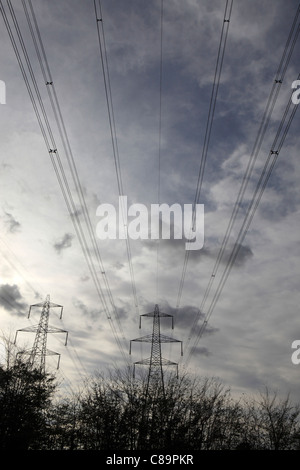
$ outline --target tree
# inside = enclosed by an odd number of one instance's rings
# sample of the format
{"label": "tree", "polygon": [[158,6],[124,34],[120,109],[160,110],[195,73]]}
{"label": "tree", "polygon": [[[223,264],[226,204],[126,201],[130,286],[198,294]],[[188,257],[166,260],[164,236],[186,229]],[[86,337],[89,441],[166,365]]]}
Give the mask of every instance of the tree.
{"label": "tree", "polygon": [[278,397],[276,392],[271,393],[267,387],[264,392],[260,394],[260,399],[249,402],[248,407],[249,426],[248,431],[248,440],[251,444],[251,448],[274,450],[288,450],[297,448],[298,443],[297,438],[300,430],[299,423],[300,406],[291,404],[289,396],[283,399]]}
{"label": "tree", "polygon": [[81,436],[82,432],[80,427],[78,398],[75,395],[71,398],[63,398],[51,404],[46,414],[46,424],[44,444],[44,449],[49,450],[77,450],[81,449]]}
{"label": "tree", "polygon": [[102,376],[98,375],[95,379],[91,380],[86,389],[86,392],[80,400],[79,418],[82,435],[81,437],[83,449],[88,450],[95,450],[110,449],[115,450],[124,448],[120,432],[120,423],[123,412],[120,397],[113,392]]}
{"label": "tree", "polygon": [[9,352],[10,357],[6,360],[6,364],[0,367],[0,449],[26,450],[40,447],[41,439],[45,434],[46,423],[45,416],[45,412],[50,405],[51,399],[56,387],[54,383],[54,377],[48,374],[43,374],[35,369],[29,368],[27,363],[24,362],[21,355],[13,357],[12,349],[10,347]]}

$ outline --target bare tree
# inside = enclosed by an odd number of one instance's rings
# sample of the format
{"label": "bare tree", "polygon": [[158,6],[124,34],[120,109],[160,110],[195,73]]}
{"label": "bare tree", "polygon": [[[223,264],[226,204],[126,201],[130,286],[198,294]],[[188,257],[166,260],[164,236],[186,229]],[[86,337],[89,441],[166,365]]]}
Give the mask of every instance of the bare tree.
{"label": "bare tree", "polygon": [[297,448],[299,440],[297,437],[299,434],[299,419],[300,407],[291,403],[289,395],[285,398],[280,398],[276,392],[272,392],[266,387],[264,392],[260,394],[259,399],[254,398],[245,402],[245,413],[247,416],[244,438],[252,449],[284,450],[288,450]]}
{"label": "bare tree", "polygon": [[39,448],[46,432],[45,412],[49,406],[56,387],[54,383],[54,376],[47,374],[43,374],[39,371],[28,367],[28,363],[24,361],[22,355],[18,354],[15,348],[12,347],[12,342],[8,340],[7,345],[6,357],[3,364],[0,368],[0,446],[2,450],[10,449],[19,450],[25,450]]}

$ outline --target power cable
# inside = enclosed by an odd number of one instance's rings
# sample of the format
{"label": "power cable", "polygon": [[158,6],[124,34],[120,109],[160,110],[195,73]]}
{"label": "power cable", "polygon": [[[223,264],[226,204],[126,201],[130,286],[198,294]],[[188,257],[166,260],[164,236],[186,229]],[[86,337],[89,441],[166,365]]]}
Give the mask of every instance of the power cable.
{"label": "power cable", "polygon": [[[158,205],[160,205],[161,197],[161,157],[162,123],[162,89],[163,67],[163,34],[164,12],[164,7],[163,0],[161,0],[160,17],[160,58],[159,81],[159,117],[158,140],[158,197]],[[156,266],[156,297],[158,303],[159,283],[159,258],[160,238],[160,234],[158,233],[157,245]],[[160,226],[158,226],[158,230],[160,230]]]}
{"label": "power cable", "polygon": [[[46,125],[52,144],[50,148],[48,136],[46,132],[37,106],[36,101],[29,82],[16,42],[1,0],[0,0],[1,12],[14,50],[33,106],[53,166],[65,201],[72,221],[91,274],[111,327],[116,341],[126,361],[126,357],[122,345],[119,339],[112,319],[107,309],[104,295],[98,281],[97,274],[93,265],[91,256],[88,248],[86,242],[70,190],[64,171],[47,116],[35,78],[20,30],[10,0],[7,1],[12,18],[21,46],[37,97]],[[55,161],[53,154],[57,157]],[[57,159],[58,167],[56,163]]]}
{"label": "power cable", "polygon": [[[98,0],[98,9],[97,6],[96,0],[94,0],[94,7],[97,29],[100,57],[103,75],[106,100],[108,115],[114,161],[118,190],[120,197],[124,195],[124,191],[121,170],[117,135],[115,117],[112,96],[111,82],[109,69],[107,51],[105,36],[103,16],[102,12],[101,1]],[[121,211],[123,223],[123,227],[125,232],[125,239],[129,269],[131,281],[132,291],[135,307],[138,314],[139,314],[139,308],[136,285],[132,260],[131,244],[128,235],[128,228],[126,223],[125,225],[125,219],[124,208],[121,204]]]}
{"label": "power cable", "polygon": [[[190,230],[194,229],[195,219],[195,210],[196,206],[199,202],[203,182],[204,172],[206,164],[208,151],[211,135],[215,111],[221,76],[227,40],[233,5],[233,0],[229,1],[227,0],[226,3],[220,39],[219,44],[216,64],[213,84],[210,101],[207,121],[199,171],[194,202],[193,211],[192,226]],[[177,312],[179,308],[182,296],[189,257],[190,255],[190,251],[186,249],[180,282],[176,305]]]}
{"label": "power cable", "polygon": [[[203,313],[203,309],[213,283],[215,281],[217,272],[228,242],[233,225],[236,219],[241,206],[244,195],[249,181],[266,132],[268,127],[275,104],[277,100],[278,94],[282,83],[295,45],[299,34],[300,26],[299,24],[296,30],[296,25],[300,11],[300,5],[295,15],[281,59],[267,102],[266,106],[259,129],[255,142],[239,192],[219,253],[202,302],[198,314],[194,320],[186,347],[191,339],[191,337],[200,317]],[[204,321],[199,334],[202,334],[207,325],[207,317]],[[237,241],[234,246],[233,251],[237,249]],[[253,204],[254,194],[249,207]]]}
{"label": "power cable", "polygon": [[[81,210],[84,216],[85,221],[97,258],[102,276],[110,301],[112,308],[113,308],[121,331],[122,329],[118,313],[116,308],[103,264],[101,256],[89,215],[86,202],[76,166],[65,124],[58,99],[49,65],[35,14],[31,0],[29,0],[29,4],[35,27],[38,38],[37,42],[25,1],[23,0],[22,1],[25,13],[38,58],[45,82],[51,86],[47,88],[52,108],[62,141],[73,180],[81,205]],[[45,63],[47,74],[43,65],[43,59]],[[39,43],[42,53],[40,54],[38,43]],[[52,96],[51,91],[53,92],[54,100]]]}
{"label": "power cable", "polygon": [[[205,319],[197,336],[186,363],[188,363],[195,350],[200,339],[207,325],[209,319],[215,307],[224,287],[226,281],[236,260],[243,242],[265,190],[272,173],[287,135],[297,109],[297,106],[293,106],[293,109],[288,118],[288,116],[292,102],[290,98],[279,126],[269,154],[258,182],[255,191],[248,209],[243,223],[238,234],[235,244],[225,268],[218,286],[205,317]],[[298,80],[300,77],[299,73]]]}

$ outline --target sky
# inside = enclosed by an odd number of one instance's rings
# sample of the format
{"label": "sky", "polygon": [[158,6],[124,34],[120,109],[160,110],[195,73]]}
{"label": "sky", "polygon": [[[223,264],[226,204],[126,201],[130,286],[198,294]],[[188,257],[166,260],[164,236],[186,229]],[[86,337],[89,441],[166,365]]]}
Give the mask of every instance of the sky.
{"label": "sky", "polygon": [[[299,132],[299,113],[295,112],[278,155],[273,145],[287,105],[292,113],[298,105],[291,103],[292,83],[299,75],[300,39],[295,40],[281,83],[275,82],[289,36],[298,8],[296,0],[235,0],[232,5],[224,0],[163,0],[140,0],[103,0],[95,6],[93,0],[31,1],[45,52],[40,64],[22,1],[1,2],[15,39],[34,100],[30,96],[4,21],[0,18],[0,77],[6,88],[5,104],[0,104],[0,324],[2,343],[18,330],[38,323],[41,309],[35,308],[27,319],[29,306],[44,301],[49,294],[51,301],[64,307],[61,321],[59,309],[51,308],[50,325],[69,331],[68,345],[64,346],[65,334],[48,334],[48,348],[61,354],[59,376],[64,393],[75,392],[87,376],[108,368],[123,367],[150,356],[149,344],[134,342],[129,356],[130,340],[152,333],[152,318],[144,318],[139,330],[139,316],[153,311],[156,303],[162,312],[174,315],[174,331],[169,319],[161,319],[161,332],[183,342],[183,357],[178,343],[163,345],[163,357],[179,364],[179,372],[217,378],[236,394],[256,394],[267,386],[284,397],[288,392],[294,401],[299,401],[299,365],[292,362],[292,342],[300,339],[299,310],[300,251]],[[99,204],[110,204],[118,210],[119,194],[127,196],[129,206],[133,204],[194,204],[201,167],[203,176],[198,203],[204,205],[204,243],[202,249],[186,252],[184,239],[121,239],[99,239],[97,231]],[[272,87],[278,91],[241,201],[217,270],[216,263],[253,154]],[[269,156],[277,160],[247,230],[240,242],[238,236]],[[238,254],[219,295],[215,297],[234,246],[239,246]],[[17,340],[18,347],[32,347],[34,333],[19,332]],[[31,68],[27,64],[12,21],[12,12],[17,20]],[[215,78],[219,49],[224,52],[219,82]],[[57,358],[49,356],[46,366],[55,371]],[[49,148],[37,117],[36,108],[46,130]],[[65,125],[68,141],[62,135],[60,122]],[[207,147],[206,132],[209,121],[211,130]],[[210,114],[210,103],[214,95],[214,114]],[[29,1],[27,13],[34,24]],[[34,82],[40,93],[38,101]]]}

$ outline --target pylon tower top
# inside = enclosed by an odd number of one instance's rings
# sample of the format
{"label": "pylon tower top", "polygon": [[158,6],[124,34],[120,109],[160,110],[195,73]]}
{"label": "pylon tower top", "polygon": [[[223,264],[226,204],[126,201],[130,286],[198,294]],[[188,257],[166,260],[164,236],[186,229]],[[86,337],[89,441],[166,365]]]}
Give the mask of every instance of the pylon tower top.
{"label": "pylon tower top", "polygon": [[162,357],[161,344],[164,343],[181,343],[181,356],[182,354],[182,343],[181,341],[165,335],[161,334],[160,329],[160,318],[165,317],[170,317],[172,320],[172,330],[174,326],[173,321],[173,316],[160,311],[158,305],[156,304],[153,312],[140,315],[140,323],[139,328],[141,328],[141,317],[148,317],[153,318],[153,329],[151,334],[134,339],[130,341],[130,349],[129,354],[131,354],[131,342],[144,342],[151,343],[151,352],[150,357],[134,363],[134,368],[133,373],[135,377],[135,365],[145,365],[149,366],[147,382],[147,391],[150,383],[150,381],[154,378],[160,382],[164,392],[164,383],[163,366],[174,365],[177,367],[177,376],[178,374],[178,364]]}
{"label": "pylon tower top", "polygon": [[33,346],[31,350],[24,351],[24,353],[29,355],[28,362],[29,366],[37,368],[43,373],[45,372],[45,358],[49,355],[58,355],[58,363],[57,368],[59,368],[60,354],[54,351],[47,349],[47,333],[66,333],[65,345],[67,345],[68,332],[65,330],[51,326],[49,324],[50,309],[56,307],[60,308],[60,319],[62,318],[63,306],[52,302],[50,302],[50,295],[47,295],[46,300],[43,302],[31,305],[29,309],[28,318],[30,317],[30,314],[33,307],[42,307],[39,323],[36,325],[17,330],[15,337],[15,343],[18,332],[32,332],[36,333]]}

